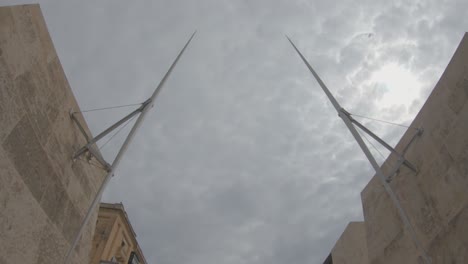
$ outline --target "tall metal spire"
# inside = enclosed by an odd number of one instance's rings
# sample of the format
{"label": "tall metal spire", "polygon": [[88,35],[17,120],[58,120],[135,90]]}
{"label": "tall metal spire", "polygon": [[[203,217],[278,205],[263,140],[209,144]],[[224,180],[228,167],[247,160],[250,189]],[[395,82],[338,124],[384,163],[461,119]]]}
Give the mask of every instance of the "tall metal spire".
{"label": "tall metal spire", "polygon": [[340,112],[342,108],[334,97],[329,90],[315,71],[297,48],[295,45],[287,35],[286,37],[291,44],[299,55],[308,68],[315,78],[327,96],[338,113],[340,113]]}
{"label": "tall metal spire", "polygon": [[[349,130],[357,142],[371,164],[384,187],[398,211],[400,216],[416,247],[420,254],[420,256],[425,264],[431,264],[431,259],[423,247],[415,232],[414,228],[410,222],[409,218],[405,211],[402,207],[399,199],[388,183],[393,173],[397,171],[402,164],[403,164],[415,172],[416,168],[412,164],[403,157],[404,153],[400,154],[386,143],[361,124],[352,118],[350,113],[341,107],[337,101],[323,82],[315,71],[288,36],[286,37],[308,68],[319,84],[327,96]],[[389,177],[386,177],[357,130],[354,126],[353,123],[357,125],[366,133],[370,135],[385,147],[399,156],[399,162]],[[423,130],[419,130],[415,137],[421,134]]]}
{"label": "tall metal spire", "polygon": [[[93,201],[89,207],[86,215],[82,222],[80,227],[65,257],[64,263],[68,264],[71,256],[81,236],[83,231],[89,220],[94,209],[101,199],[102,194],[110,179],[114,174],[115,171],[134,136],[138,129],[141,125],[149,109],[153,107],[156,98],[180,58],[196,33],[196,30],[191,36],[170,67],[154,91],[150,98],[145,101],[140,107],[114,124],[94,138],[90,140],[89,139],[87,144],[75,153],[74,158],[76,158],[87,151],[94,155],[99,162],[104,162],[101,156],[92,150],[92,145],[116,128],[118,127],[137,114],[141,114],[138,117],[111,165],[107,164],[108,163],[103,164],[106,168],[108,172]],[[77,119],[72,114],[72,118],[76,123]],[[78,122],[78,126],[81,127],[81,126]]]}

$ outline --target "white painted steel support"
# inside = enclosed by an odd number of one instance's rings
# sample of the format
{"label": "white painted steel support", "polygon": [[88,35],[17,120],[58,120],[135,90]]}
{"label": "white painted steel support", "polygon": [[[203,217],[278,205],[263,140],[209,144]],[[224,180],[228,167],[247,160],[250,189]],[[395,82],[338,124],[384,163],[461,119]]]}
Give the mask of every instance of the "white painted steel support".
{"label": "white painted steel support", "polygon": [[[167,72],[162,79],[158,85],[150,98],[144,103],[139,115],[135,123],[124,142],[121,148],[115,158],[111,166],[92,203],[89,207],[86,215],[84,219],[82,220],[81,225],[65,257],[64,263],[67,264],[70,262],[70,258],[78,242],[81,237],[82,233],[90,218],[94,209],[100,201],[102,194],[110,179],[114,174],[115,171],[135,134],[142,123],[149,109],[153,108],[154,101],[159,93],[164,84],[170,75],[173,69],[189,44],[193,38],[196,32],[196,30],[191,36],[172,64]],[[87,147],[88,145],[84,146]]]}
{"label": "white painted steel support", "polygon": [[351,122],[357,126],[362,130],[369,135],[386,148],[391,152],[396,155],[398,156],[398,158],[402,160],[402,164],[406,166],[414,172],[417,173],[418,171],[416,167],[407,160],[406,159],[403,155],[398,152],[392,147],[379,137],[359,122],[354,119],[350,114],[346,112],[347,115]]}
{"label": "white painted steel support", "polygon": [[[90,144],[86,149],[88,152],[89,156],[88,157],[88,161],[93,155],[97,161],[101,164],[106,171],[110,170],[111,165],[105,161],[100,152],[94,149],[95,146],[94,146]],[[78,127],[80,131],[88,142],[90,141],[88,136],[82,125],[76,117],[74,112],[71,109],[70,113],[70,117],[75,123]],[[80,156],[75,154],[72,159],[75,160]],[[84,152],[79,155],[86,153]]]}
{"label": "white painted steel support", "polygon": [[419,253],[422,260],[425,264],[430,264],[432,261],[430,257],[424,249],[420,241],[417,236],[408,216],[402,207],[399,199],[388,183],[386,177],[365,143],[353,124],[348,112],[341,107],[323,82],[289,37],[285,36],[289,41],[315,78],[323,90],[345,124],[357,142],[371,164],[385,189],[397,209],[402,220]]}
{"label": "white painted steel support", "polygon": [[[89,151],[91,146],[108,134],[136,115],[141,113],[149,103],[150,102],[148,99],[147,101],[143,103],[140,107],[112,125],[108,128],[95,137],[90,140],[88,140],[88,143],[80,149],[74,154],[73,159],[75,159],[79,157],[79,156],[87,151]],[[78,121],[75,117],[74,119],[78,124]],[[74,113],[72,113],[73,118],[74,117]]]}

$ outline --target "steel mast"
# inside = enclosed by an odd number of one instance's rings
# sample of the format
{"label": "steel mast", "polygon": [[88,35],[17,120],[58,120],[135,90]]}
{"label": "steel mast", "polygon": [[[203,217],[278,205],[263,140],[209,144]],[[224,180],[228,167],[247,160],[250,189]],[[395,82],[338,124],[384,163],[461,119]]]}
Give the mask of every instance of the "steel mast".
{"label": "steel mast", "polygon": [[[86,215],[82,222],[80,227],[69,249],[65,258],[64,263],[67,264],[70,262],[70,258],[81,236],[83,231],[89,220],[94,209],[101,198],[103,192],[114,173],[135,134],[141,125],[148,111],[154,106],[154,102],[160,91],[180,58],[196,33],[196,30],[191,36],[170,67],[154,91],[150,98],[145,101],[140,107],[123,118],[91,140],[88,140],[88,143],[75,153],[74,160],[87,151],[96,158],[107,170],[107,174],[93,201],[89,207]],[[111,165],[107,164],[103,159],[101,155],[92,148],[96,142],[137,114],[141,114],[138,117]],[[71,118],[75,121],[82,132],[84,131],[74,115],[74,113],[71,113]]]}
{"label": "steel mast", "polygon": [[[398,169],[402,164],[416,172],[416,168],[408,161],[403,156],[404,153],[400,154],[381,139],[351,117],[351,114],[344,109],[340,105],[331,93],[315,71],[288,36],[286,37],[308,68],[319,84],[338,113],[338,115],[343,121],[357,142],[374,169],[385,189],[398,211],[400,216],[416,247],[420,254],[420,256],[425,264],[429,264],[432,262],[430,257],[424,249],[421,243],[417,237],[414,228],[411,224],[408,216],[402,207],[399,199],[389,184],[391,177]],[[353,123],[360,127],[365,132],[371,136],[388,149],[399,156],[399,163],[390,176],[386,177],[357,130],[354,126]],[[418,129],[418,132],[415,136],[421,135],[423,129]],[[414,140],[414,136],[410,143]]]}

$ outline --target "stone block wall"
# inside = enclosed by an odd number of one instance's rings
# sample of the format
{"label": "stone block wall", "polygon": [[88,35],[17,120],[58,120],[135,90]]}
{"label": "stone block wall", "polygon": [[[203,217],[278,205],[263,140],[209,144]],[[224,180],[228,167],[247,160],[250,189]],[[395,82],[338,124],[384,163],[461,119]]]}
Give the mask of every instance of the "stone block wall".
{"label": "stone block wall", "polygon": [[333,248],[331,253],[332,259],[333,264],[368,264],[368,254],[366,238],[365,227],[364,222],[350,222],[341,236],[338,240]]}
{"label": "stone block wall", "polygon": [[[38,4],[10,7],[0,7],[0,239],[0,264],[13,263],[63,263],[63,259],[94,196],[105,175],[104,170],[85,161],[80,160],[72,161],[72,155],[79,147],[87,142],[68,114],[71,109],[79,109],[65,76],[49,35]],[[92,236],[97,215],[97,208],[74,254],[72,263],[88,263]],[[80,121],[89,133],[84,121],[80,116]]]}
{"label": "stone block wall", "polygon": [[[405,156],[409,161],[417,166],[418,172],[416,173],[403,166],[390,183],[400,200],[416,232],[417,237],[432,259],[433,263],[468,263],[468,102],[468,37],[466,33],[463,39],[446,69],[427,101],[414,120],[411,126],[424,128],[424,133],[413,142]],[[369,260],[371,264],[396,263],[418,263],[418,253],[408,233],[403,226],[397,211],[377,177],[375,176],[361,193],[365,222]],[[409,129],[395,148],[401,152],[414,135],[416,130]],[[390,156],[382,166],[383,171],[388,174],[391,168],[396,162],[396,156]]]}

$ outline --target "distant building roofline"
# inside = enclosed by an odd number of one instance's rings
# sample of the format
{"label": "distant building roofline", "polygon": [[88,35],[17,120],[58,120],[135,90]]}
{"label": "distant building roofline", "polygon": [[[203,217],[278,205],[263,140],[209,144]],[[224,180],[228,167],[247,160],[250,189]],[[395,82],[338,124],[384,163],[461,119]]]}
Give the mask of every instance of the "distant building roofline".
{"label": "distant building roofline", "polygon": [[107,203],[101,202],[100,204],[100,208],[102,208],[114,210],[118,210],[121,214],[125,220],[125,221],[132,233],[135,238],[136,245],[139,257],[141,257],[144,262],[144,263],[148,263],[145,258],[137,240],[137,236],[134,230],[127,214],[125,210],[124,206],[122,202],[118,203]]}

